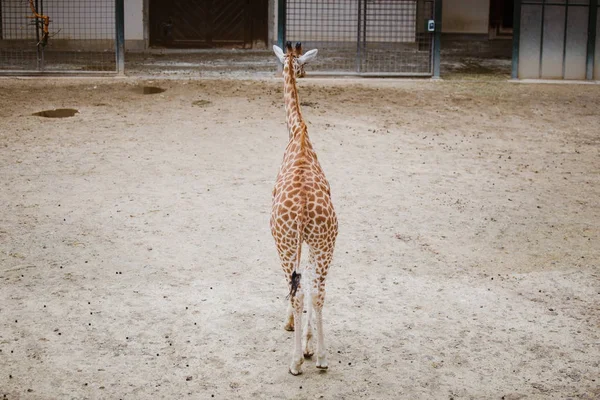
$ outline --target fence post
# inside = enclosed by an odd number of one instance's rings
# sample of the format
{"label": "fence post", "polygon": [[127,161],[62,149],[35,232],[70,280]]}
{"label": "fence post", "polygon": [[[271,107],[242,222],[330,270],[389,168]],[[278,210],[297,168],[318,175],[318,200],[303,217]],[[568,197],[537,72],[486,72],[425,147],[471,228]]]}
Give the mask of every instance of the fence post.
{"label": "fence post", "polygon": [[520,42],[520,30],[521,8],[521,0],[514,0],[513,21],[513,26],[512,59],[512,64],[511,79],[518,79],[519,50]]}
{"label": "fence post", "polygon": [[588,33],[587,52],[586,75],[586,80],[594,80],[594,66],[595,54],[597,27],[597,20],[598,0],[589,0],[589,10]]}
{"label": "fence post", "polygon": [[117,73],[120,75],[124,75],[125,69],[125,64],[124,59],[125,55],[124,36],[124,0],[115,0],[115,12],[116,34],[116,55]]}
{"label": "fence post", "polygon": [[278,0],[278,33],[277,40],[279,48],[285,49],[286,24],[286,0]]}
{"label": "fence post", "polygon": [[433,63],[433,79],[439,79],[440,77],[441,49],[442,18],[442,0],[434,0],[435,7],[434,12],[435,30],[434,34]]}

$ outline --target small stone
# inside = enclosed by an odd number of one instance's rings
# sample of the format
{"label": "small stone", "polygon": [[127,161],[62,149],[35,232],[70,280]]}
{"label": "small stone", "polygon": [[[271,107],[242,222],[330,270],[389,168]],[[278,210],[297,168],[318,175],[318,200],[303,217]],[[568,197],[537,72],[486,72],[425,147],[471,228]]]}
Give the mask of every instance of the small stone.
{"label": "small stone", "polygon": [[188,376],[187,378],[186,376],[186,381],[190,381],[194,378],[192,376]]}

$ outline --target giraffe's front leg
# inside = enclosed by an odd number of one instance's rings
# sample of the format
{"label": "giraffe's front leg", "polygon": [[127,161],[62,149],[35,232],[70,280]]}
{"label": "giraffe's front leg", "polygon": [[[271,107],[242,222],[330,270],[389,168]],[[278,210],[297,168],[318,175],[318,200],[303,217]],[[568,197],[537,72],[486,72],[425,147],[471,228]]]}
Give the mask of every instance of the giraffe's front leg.
{"label": "giraffe's front leg", "polygon": [[304,359],[302,349],[302,317],[304,302],[304,295],[299,286],[298,291],[291,301],[293,308],[294,321],[297,328],[294,333],[294,347],[289,372],[293,375],[298,375],[302,373],[301,369]]}

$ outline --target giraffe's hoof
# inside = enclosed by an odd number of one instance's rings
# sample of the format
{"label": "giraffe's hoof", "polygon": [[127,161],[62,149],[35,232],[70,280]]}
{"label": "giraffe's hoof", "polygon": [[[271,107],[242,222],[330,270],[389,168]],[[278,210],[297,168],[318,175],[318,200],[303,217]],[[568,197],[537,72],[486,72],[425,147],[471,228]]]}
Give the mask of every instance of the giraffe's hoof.
{"label": "giraffe's hoof", "polygon": [[294,376],[297,376],[303,373],[302,372],[300,369],[296,370],[294,370],[291,368],[290,367],[289,372],[290,374]]}
{"label": "giraffe's hoof", "polygon": [[327,370],[328,368],[328,364],[325,356],[321,356],[323,357],[317,357],[316,368],[323,370]]}
{"label": "giraffe's hoof", "polygon": [[284,325],[284,329],[287,331],[293,332],[294,330],[294,325],[289,323]]}
{"label": "giraffe's hoof", "polygon": [[304,358],[308,359],[312,358],[312,357],[314,354],[314,352],[310,351],[305,351],[304,354]]}

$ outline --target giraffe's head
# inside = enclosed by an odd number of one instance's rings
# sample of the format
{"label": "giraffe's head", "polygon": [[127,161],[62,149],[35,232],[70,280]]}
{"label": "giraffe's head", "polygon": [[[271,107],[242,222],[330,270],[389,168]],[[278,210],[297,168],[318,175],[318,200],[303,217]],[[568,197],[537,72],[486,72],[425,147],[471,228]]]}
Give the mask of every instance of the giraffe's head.
{"label": "giraffe's head", "polygon": [[286,43],[286,53],[279,47],[274,44],[273,49],[275,54],[279,60],[284,65],[284,69],[291,61],[291,66],[295,77],[300,78],[305,76],[304,65],[312,60],[316,58],[318,50],[314,49],[309,51],[304,54],[302,52],[302,46],[299,41],[293,48],[291,41]]}

